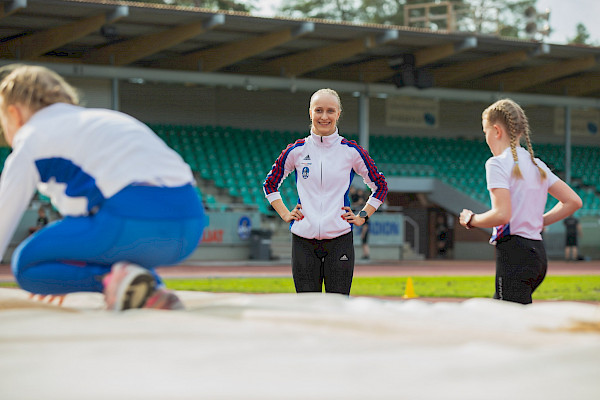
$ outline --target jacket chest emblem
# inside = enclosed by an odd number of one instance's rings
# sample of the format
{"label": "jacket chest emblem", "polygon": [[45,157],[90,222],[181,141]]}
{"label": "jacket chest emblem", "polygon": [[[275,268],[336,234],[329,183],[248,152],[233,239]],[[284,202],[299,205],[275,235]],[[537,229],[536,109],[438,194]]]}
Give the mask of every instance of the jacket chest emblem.
{"label": "jacket chest emblem", "polygon": [[303,179],[307,179],[309,177],[309,173],[310,171],[308,166],[304,166],[302,169],[302,175]]}

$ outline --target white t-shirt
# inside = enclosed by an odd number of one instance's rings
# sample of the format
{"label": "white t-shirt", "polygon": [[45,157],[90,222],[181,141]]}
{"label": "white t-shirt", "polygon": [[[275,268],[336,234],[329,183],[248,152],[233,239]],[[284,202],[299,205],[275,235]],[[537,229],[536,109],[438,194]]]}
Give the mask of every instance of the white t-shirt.
{"label": "white t-shirt", "polygon": [[546,172],[547,178],[542,181],[537,167],[532,163],[530,153],[522,147],[518,146],[517,151],[519,166],[524,179],[517,179],[512,176],[514,162],[510,147],[501,154],[488,159],[485,165],[486,171],[487,189],[503,188],[510,190],[511,203],[512,209],[509,223],[494,228],[490,243],[495,244],[496,240],[507,235],[516,235],[535,240],[542,240],[541,233],[543,229],[543,216],[547,200],[548,188],[560,179],[542,161],[537,158],[535,160],[538,166]]}

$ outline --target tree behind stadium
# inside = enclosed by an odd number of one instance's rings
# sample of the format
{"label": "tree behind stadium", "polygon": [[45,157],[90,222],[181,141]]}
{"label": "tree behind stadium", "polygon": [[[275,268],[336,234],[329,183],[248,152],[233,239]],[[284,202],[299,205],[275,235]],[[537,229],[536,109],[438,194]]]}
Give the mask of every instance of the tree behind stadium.
{"label": "tree behind stadium", "polygon": [[[434,0],[282,0],[280,11],[281,15],[299,18],[316,18],[357,23],[371,23],[388,25],[407,26],[410,21],[405,21],[405,15],[404,10],[406,5],[414,6],[424,4],[434,4]],[[454,25],[458,31],[466,31],[510,37],[526,37],[525,28],[527,21],[525,14],[527,8],[536,6],[537,0],[451,0],[455,17]],[[440,29],[447,29],[447,25],[443,24],[427,26],[422,26],[410,23],[413,25],[435,30]]]}
{"label": "tree behind stadium", "polygon": [[256,8],[255,3],[259,0],[242,0],[238,1],[232,0],[137,0],[137,1],[146,3],[163,4],[183,6],[190,6],[204,8],[214,10],[238,11],[241,12],[251,12]]}

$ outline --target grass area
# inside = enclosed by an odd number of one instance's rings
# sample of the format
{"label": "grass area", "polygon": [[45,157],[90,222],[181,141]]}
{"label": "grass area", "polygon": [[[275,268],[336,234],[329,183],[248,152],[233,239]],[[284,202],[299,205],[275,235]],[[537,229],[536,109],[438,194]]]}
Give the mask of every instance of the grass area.
{"label": "grass area", "polygon": [[[172,289],[181,290],[192,290],[212,292],[251,293],[295,293],[292,278],[261,278],[217,278],[174,280],[166,280],[167,286]],[[446,297],[453,298],[492,297],[494,290],[494,277],[480,276],[465,276],[453,277],[449,276],[423,277],[412,277],[415,293],[421,297]],[[534,299],[543,300],[573,300],[600,301],[600,276],[552,276],[546,278],[542,284],[534,294]],[[354,277],[351,295],[358,296],[403,296],[406,289],[407,277]]]}
{"label": "grass area", "polygon": [[[295,293],[292,278],[278,278],[258,277],[256,278],[214,278],[192,279],[171,279],[165,280],[167,287],[176,290],[237,293]],[[477,297],[489,298],[493,296],[494,288],[494,276],[433,276],[421,277],[412,277],[415,293],[421,297],[468,298]],[[551,276],[546,278],[542,284],[534,294],[534,299],[541,300],[561,300],[600,301],[600,274],[591,276]],[[407,277],[354,277],[351,295],[356,296],[403,296],[406,289]],[[0,287],[18,287],[14,282],[0,282]]]}
{"label": "grass area", "polygon": [[241,293],[294,293],[295,290],[292,278],[269,278],[262,277],[258,278],[214,278],[192,279],[165,279],[165,283],[168,288],[176,290],[184,290],[214,292]]}

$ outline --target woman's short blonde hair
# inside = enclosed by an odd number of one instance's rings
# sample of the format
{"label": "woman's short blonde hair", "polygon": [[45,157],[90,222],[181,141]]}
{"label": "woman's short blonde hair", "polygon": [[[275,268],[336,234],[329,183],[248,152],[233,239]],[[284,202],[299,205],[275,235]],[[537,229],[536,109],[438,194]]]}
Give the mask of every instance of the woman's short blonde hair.
{"label": "woman's short blonde hair", "polygon": [[312,107],[314,99],[317,95],[324,94],[328,94],[333,96],[336,98],[340,112],[342,111],[342,107],[341,100],[339,95],[335,90],[328,88],[322,88],[324,89],[320,89],[313,93],[310,99],[309,105],[309,109]]}
{"label": "woman's short blonde hair", "polygon": [[75,89],[70,85],[59,75],[46,67],[23,65],[17,67],[4,78],[0,85],[0,95],[4,101],[4,107],[10,104],[20,104],[29,108],[34,112],[53,104],[58,103],[79,104],[79,97]]}

